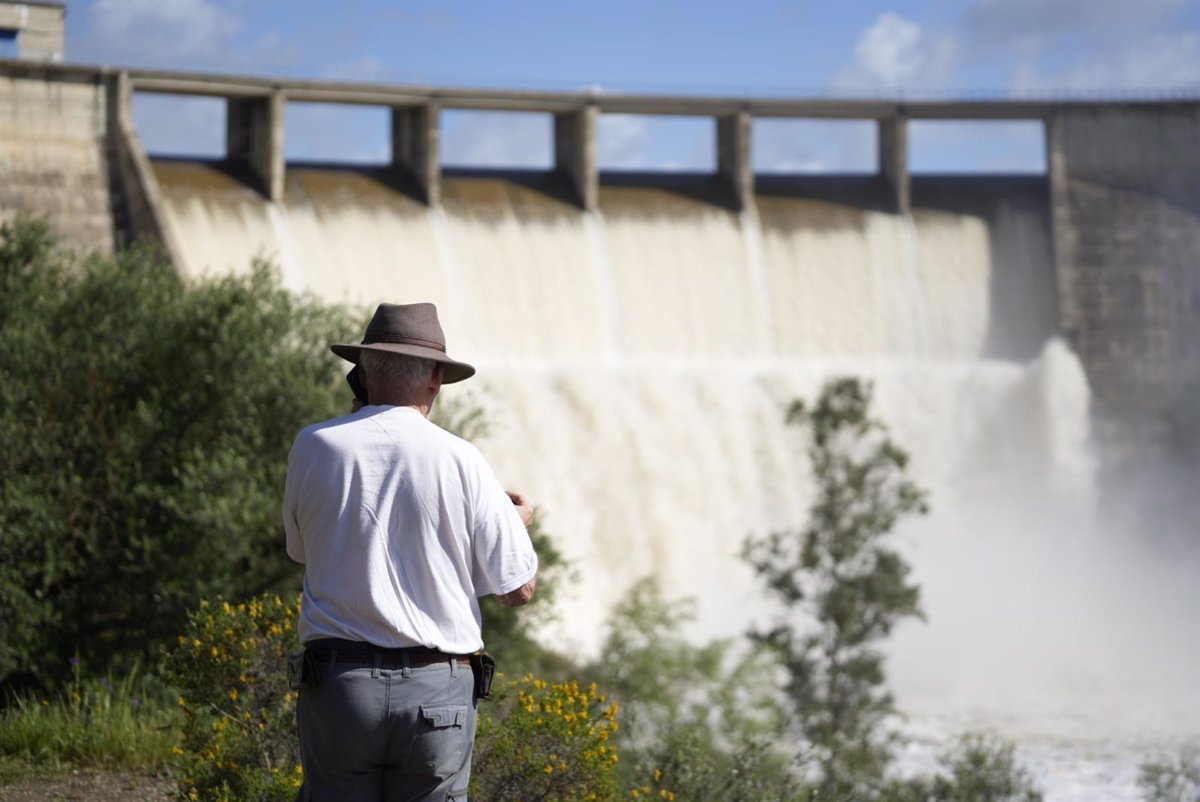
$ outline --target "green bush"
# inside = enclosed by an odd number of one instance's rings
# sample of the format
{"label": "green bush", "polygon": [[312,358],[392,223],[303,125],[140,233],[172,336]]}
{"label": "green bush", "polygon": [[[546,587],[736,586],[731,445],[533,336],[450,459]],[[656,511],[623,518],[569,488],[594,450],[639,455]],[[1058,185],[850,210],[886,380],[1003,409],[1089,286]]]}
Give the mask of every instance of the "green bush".
{"label": "green bush", "polygon": [[180,689],[179,703],[184,715],[182,744],[175,752],[180,759],[181,791],[187,798],[218,802],[282,802],[294,798],[301,779],[295,723],[296,693],[287,689],[286,655],[299,648],[295,627],[300,605],[298,596],[290,601],[268,594],[246,603],[204,602],[189,616],[188,627],[168,661],[167,673]]}
{"label": "green bush", "polygon": [[920,777],[904,783],[894,783],[881,795],[880,802],[1041,802],[1043,797],[1026,770],[1016,762],[1014,745],[999,739],[971,732],[963,736],[956,745],[941,757],[941,772],[930,777]]}
{"label": "green bush", "polygon": [[609,703],[594,684],[582,690],[576,682],[552,683],[529,676],[503,685],[489,702],[481,704],[476,749],[472,767],[471,797],[496,802],[527,802],[531,800],[553,800],[557,802],[583,802],[614,799],[618,791],[614,769],[620,758],[610,737],[618,730],[617,703]]}
{"label": "green bush", "polygon": [[[168,676],[178,685],[184,721],[181,745],[176,748],[183,797],[208,802],[284,802],[293,798],[301,781],[295,723],[296,694],[286,687],[286,656],[298,647],[295,630],[300,600],[287,601],[269,594],[246,603],[204,602],[189,616],[189,624],[168,661]],[[611,738],[618,728],[616,703],[608,703],[595,687],[581,688],[574,682],[553,684],[531,677],[500,685],[493,700],[480,702],[480,721],[472,772],[475,797],[500,802],[507,800],[551,799],[566,802],[591,799],[610,800],[615,795],[617,752]]]}
{"label": "green bush", "polygon": [[1142,766],[1139,778],[1139,784],[1146,802],[1200,802],[1200,742],[1182,748],[1177,755],[1170,758],[1148,762]]}
{"label": "green bush", "polygon": [[182,628],[188,611],[203,597],[244,598],[269,589],[295,587],[296,570],[283,553],[279,501],[290,443],[300,427],[344,409],[349,398],[327,346],[355,328],[344,312],[287,294],[269,268],[258,264],[246,275],[188,284],[155,253],[137,250],[81,261],[61,252],[41,223],[17,222],[0,226],[0,660],[0,682],[49,684],[66,673],[68,659],[78,653],[87,665],[111,666],[114,660],[154,659]]}
{"label": "green bush", "polygon": [[640,778],[650,777],[688,802],[754,802],[796,792],[799,786],[789,754],[774,745],[782,737],[783,715],[775,689],[777,668],[770,656],[754,651],[735,659],[732,642],[716,641],[698,647],[681,635],[681,628],[695,617],[691,600],[668,601],[655,580],[645,579],[635,583],[612,614],[598,660],[586,669],[588,675],[603,685],[622,706],[624,724],[617,739],[623,758],[618,770],[623,785],[637,788]]}

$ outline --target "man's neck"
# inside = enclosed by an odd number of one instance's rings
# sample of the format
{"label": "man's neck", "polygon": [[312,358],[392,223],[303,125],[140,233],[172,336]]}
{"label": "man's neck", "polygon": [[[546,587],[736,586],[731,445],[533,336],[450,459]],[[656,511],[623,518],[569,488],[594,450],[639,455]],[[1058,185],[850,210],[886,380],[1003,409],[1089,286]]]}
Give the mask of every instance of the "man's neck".
{"label": "man's neck", "polygon": [[414,398],[411,394],[390,392],[383,388],[369,390],[370,403],[375,404],[411,408],[421,413],[424,417],[428,417],[433,403],[433,399],[423,398]]}

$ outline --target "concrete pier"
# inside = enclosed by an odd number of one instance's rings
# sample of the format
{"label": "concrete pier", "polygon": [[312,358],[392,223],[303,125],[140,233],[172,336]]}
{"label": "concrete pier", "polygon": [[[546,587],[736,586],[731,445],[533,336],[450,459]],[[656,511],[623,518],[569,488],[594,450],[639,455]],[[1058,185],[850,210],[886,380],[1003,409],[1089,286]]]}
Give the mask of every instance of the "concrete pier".
{"label": "concrete pier", "polygon": [[284,184],[284,93],[276,90],[261,98],[227,98],[227,159],[248,171],[257,190],[274,203],[282,200]]}
{"label": "concrete pier", "polygon": [[748,112],[740,111],[733,114],[717,117],[717,155],[718,173],[727,184],[733,193],[735,206],[739,211],[751,208],[754,203],[754,181],[751,160],[752,119]]}
{"label": "concrete pier", "polygon": [[896,114],[880,121],[878,125],[879,171],[889,190],[893,210],[900,214],[908,214],[911,207],[911,184],[908,166],[908,142],[907,117],[901,109]]}
{"label": "concrete pier", "polygon": [[437,206],[440,202],[440,109],[435,102],[420,105],[391,107],[391,123],[392,165],[401,169],[415,181],[424,202],[431,206]]}
{"label": "concrete pier", "polygon": [[565,175],[570,182],[577,201],[584,210],[591,211],[597,208],[599,179],[596,152],[598,110],[594,104],[587,104],[580,109],[554,114],[554,129],[555,169]]}

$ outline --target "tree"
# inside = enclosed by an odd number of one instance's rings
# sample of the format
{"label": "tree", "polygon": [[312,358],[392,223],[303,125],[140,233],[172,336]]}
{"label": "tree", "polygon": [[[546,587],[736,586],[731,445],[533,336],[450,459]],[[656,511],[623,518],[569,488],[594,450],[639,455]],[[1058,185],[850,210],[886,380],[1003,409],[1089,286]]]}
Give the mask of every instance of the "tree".
{"label": "tree", "polygon": [[940,757],[941,772],[888,783],[876,798],[878,802],[1042,802],[1043,796],[1034,784],[1027,770],[1016,762],[1014,744],[995,737],[976,733],[967,733]]}
{"label": "tree", "polygon": [[871,417],[871,387],[855,379],[845,378],[828,383],[812,407],[796,400],[787,413],[788,424],[803,428],[808,437],[807,453],[817,489],[806,527],[748,539],[742,553],[786,615],[769,631],[752,633],[752,638],[776,650],[788,674],[786,689],[793,708],[794,723],[820,773],[818,793],[821,799],[863,799],[882,786],[893,736],[885,731],[885,720],[896,711],[885,685],[884,659],[878,645],[901,620],[920,616],[919,588],[909,580],[910,568],[902,556],[888,545],[888,536],[904,515],[926,512],[925,493],[905,476],[909,457],[888,436],[883,424]]}
{"label": "tree", "polygon": [[687,641],[680,629],[695,617],[692,600],[668,601],[654,579],[642,579],[634,584],[612,613],[599,657],[584,673],[621,703],[622,726],[617,738],[622,753],[620,772],[625,786],[639,786],[649,778],[653,788],[665,789],[689,802],[762,802],[773,799],[790,799],[798,794],[800,785],[786,754],[775,747],[783,718],[770,676],[778,668],[756,651],[736,656],[729,641],[719,640],[698,646]]}
{"label": "tree", "polygon": [[347,396],[328,345],[354,326],[346,312],[288,294],[269,267],[260,263],[244,275],[188,285],[158,253],[134,249],[109,258],[79,259],[57,247],[44,224],[21,221],[0,226],[0,503],[0,681],[46,681],[74,655],[101,670],[114,659],[152,656],[183,629],[187,610],[205,596],[244,598],[266,590],[296,586],[297,570],[285,557],[279,507],[289,446],[300,427],[345,409]]}

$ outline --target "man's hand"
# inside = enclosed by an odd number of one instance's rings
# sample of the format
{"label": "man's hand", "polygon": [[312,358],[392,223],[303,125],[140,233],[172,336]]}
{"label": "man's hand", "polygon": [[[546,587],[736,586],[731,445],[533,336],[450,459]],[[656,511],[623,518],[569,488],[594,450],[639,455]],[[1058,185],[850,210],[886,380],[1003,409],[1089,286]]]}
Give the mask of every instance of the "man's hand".
{"label": "man's hand", "polygon": [[506,491],[507,495],[515,506],[525,527],[528,528],[531,524],[533,520],[533,507],[523,495],[517,492],[511,491]]}
{"label": "man's hand", "polygon": [[497,595],[495,598],[503,607],[514,608],[522,606],[528,603],[533,596],[536,588],[537,580],[536,576],[521,587],[507,594]]}

